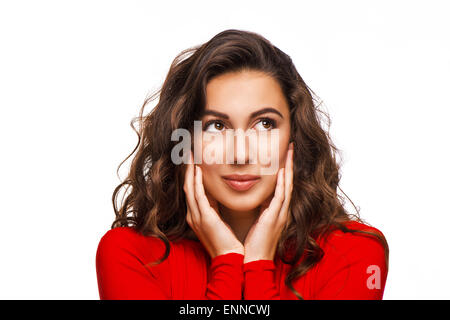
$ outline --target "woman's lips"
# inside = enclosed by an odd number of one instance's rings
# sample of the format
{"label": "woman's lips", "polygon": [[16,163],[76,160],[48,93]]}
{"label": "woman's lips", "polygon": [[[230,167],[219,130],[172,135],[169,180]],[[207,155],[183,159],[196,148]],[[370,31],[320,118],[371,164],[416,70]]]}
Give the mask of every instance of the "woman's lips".
{"label": "woman's lips", "polygon": [[236,180],[225,178],[223,178],[226,183],[232,188],[238,191],[245,191],[249,189],[259,181],[259,178],[248,180]]}

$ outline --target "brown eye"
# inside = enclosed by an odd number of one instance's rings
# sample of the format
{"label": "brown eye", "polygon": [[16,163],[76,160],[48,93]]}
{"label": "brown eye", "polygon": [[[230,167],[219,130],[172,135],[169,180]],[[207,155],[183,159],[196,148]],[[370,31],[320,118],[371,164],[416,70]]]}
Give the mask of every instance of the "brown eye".
{"label": "brown eye", "polygon": [[267,128],[271,127],[271,123],[269,121],[265,120],[263,120],[262,123],[265,129],[266,128],[269,129]]}
{"label": "brown eye", "polygon": [[260,130],[268,130],[273,129],[277,126],[275,126],[275,122],[273,120],[266,118],[265,119],[261,119],[258,123],[258,125],[260,124],[263,126],[258,128]]}
{"label": "brown eye", "polygon": [[203,129],[205,131],[216,132],[218,132],[214,130],[218,130],[220,132],[223,127],[224,127],[223,123],[222,123],[218,121],[210,121],[206,123]]}

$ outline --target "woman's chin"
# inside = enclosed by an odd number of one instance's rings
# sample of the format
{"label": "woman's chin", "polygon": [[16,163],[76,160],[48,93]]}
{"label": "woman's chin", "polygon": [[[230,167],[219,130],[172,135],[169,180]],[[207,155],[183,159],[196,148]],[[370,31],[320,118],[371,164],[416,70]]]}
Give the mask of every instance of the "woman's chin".
{"label": "woman's chin", "polygon": [[237,211],[250,211],[256,209],[260,204],[257,202],[245,202],[229,203],[226,202],[221,204],[230,210]]}

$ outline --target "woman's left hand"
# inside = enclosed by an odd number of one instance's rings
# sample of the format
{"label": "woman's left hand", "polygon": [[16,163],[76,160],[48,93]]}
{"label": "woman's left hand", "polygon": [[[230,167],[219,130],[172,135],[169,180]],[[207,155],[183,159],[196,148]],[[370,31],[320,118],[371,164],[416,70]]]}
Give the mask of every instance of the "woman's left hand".
{"label": "woman's left hand", "polygon": [[285,168],[279,169],[277,177],[277,184],[275,189],[274,196],[269,203],[270,198],[261,205],[260,214],[258,218],[249,231],[244,243],[244,263],[259,260],[273,260],[277,248],[277,244],[283,230],[290,219],[290,212],[289,208],[293,186],[293,145],[290,143],[286,159]]}

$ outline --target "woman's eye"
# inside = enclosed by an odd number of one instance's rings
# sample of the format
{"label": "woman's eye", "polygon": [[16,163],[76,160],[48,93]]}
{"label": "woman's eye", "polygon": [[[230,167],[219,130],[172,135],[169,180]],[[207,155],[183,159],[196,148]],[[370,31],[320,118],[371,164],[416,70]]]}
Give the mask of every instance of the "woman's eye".
{"label": "woman's eye", "polygon": [[[275,126],[275,122],[273,120],[269,119],[261,119],[256,126],[258,130],[269,130],[274,128]],[[261,125],[258,129],[258,126],[260,123]]]}
{"label": "woman's eye", "polygon": [[[225,126],[222,122],[213,120],[206,123],[203,129],[204,131],[213,132],[222,132],[225,127]],[[259,121],[256,125],[256,130],[262,130],[262,131],[266,130],[270,130],[276,128],[276,122],[273,120],[268,118],[264,118]]]}
{"label": "woman's eye", "polygon": [[[222,128],[223,130],[224,125],[220,122],[216,121],[212,121],[205,124],[204,131],[210,131],[215,132],[219,131],[220,132]],[[216,130],[218,131],[215,131]]]}

